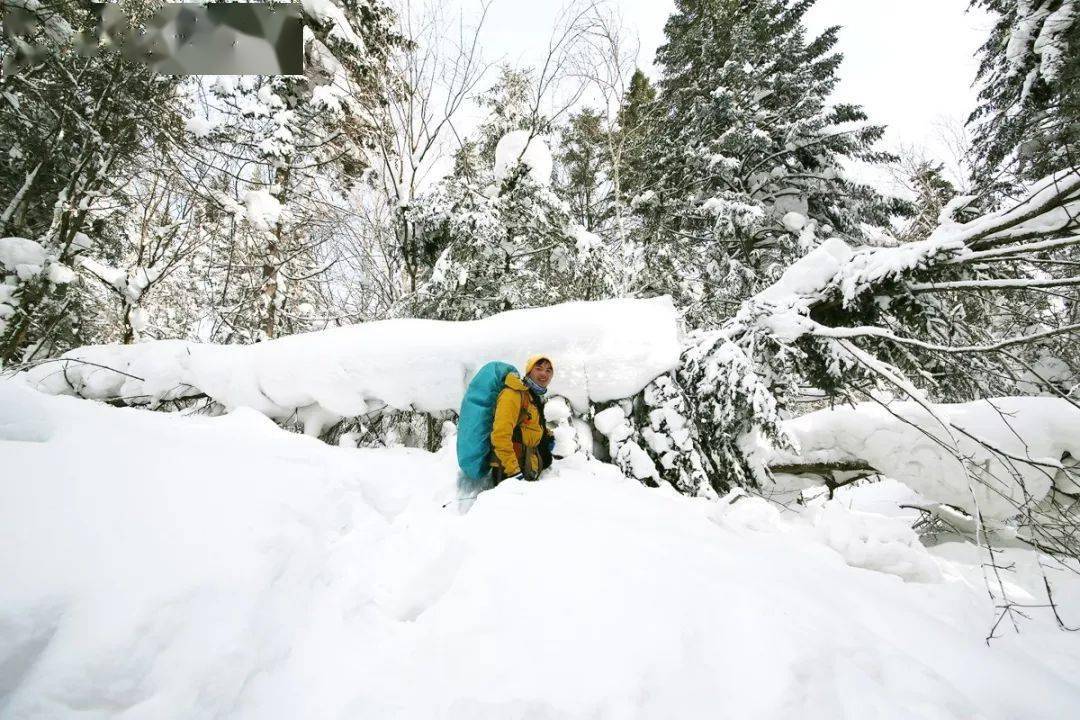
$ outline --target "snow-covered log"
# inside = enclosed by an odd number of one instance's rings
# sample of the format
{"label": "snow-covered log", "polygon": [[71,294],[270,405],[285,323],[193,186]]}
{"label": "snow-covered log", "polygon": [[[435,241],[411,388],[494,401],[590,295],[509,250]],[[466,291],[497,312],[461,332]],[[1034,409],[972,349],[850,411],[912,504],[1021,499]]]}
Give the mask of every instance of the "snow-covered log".
{"label": "snow-covered log", "polygon": [[385,406],[429,412],[456,410],[472,374],[493,359],[522,364],[527,356],[540,352],[551,355],[557,368],[551,391],[565,398],[580,412],[590,404],[633,396],[655,378],[677,367],[682,346],[676,310],[668,296],[651,299],[569,303],[552,307],[505,312],[479,321],[451,322],[408,319],[382,321],[292,336],[247,346],[211,345],[176,340],[79,348],[27,371],[26,380],[40,391],[137,404],[148,404],[204,394],[228,408],[249,407],[277,420],[297,416],[308,432],[341,418],[359,416]]}
{"label": "snow-covered log", "polygon": [[906,484],[926,499],[957,506],[988,519],[1004,519],[1017,515],[1021,507],[1037,503],[1050,492],[1064,456],[1080,457],[1080,409],[1066,400],[1052,397],[1007,397],[927,407],[915,402],[897,402],[886,405],[872,402],[817,411],[786,422],[785,428],[800,448],[798,452],[771,450],[763,460],[772,467],[815,464],[849,468],[866,466]]}

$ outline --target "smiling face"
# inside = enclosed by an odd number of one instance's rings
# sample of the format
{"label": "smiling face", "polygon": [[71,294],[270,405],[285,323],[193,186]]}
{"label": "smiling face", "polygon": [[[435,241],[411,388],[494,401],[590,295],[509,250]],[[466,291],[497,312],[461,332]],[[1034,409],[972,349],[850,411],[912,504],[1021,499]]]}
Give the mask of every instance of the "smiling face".
{"label": "smiling face", "polygon": [[543,388],[547,388],[553,376],[553,366],[547,359],[541,359],[536,363],[528,373],[528,377],[534,381],[538,385]]}

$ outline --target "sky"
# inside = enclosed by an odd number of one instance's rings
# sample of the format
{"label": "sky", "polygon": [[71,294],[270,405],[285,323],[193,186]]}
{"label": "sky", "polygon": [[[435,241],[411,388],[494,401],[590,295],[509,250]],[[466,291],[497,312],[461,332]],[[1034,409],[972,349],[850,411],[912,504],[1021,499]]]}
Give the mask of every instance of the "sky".
{"label": "sky", "polygon": [[[886,144],[896,150],[901,144],[918,148],[942,159],[947,150],[938,138],[938,127],[944,120],[962,124],[975,104],[975,92],[971,85],[978,65],[973,55],[989,33],[990,17],[967,11],[968,0],[820,0],[805,19],[810,32],[816,34],[833,24],[842,26],[838,47],[845,57],[835,100],[862,104],[874,122],[889,125]],[[487,59],[534,65],[541,61],[552,27],[567,5],[561,0],[493,0],[485,27],[483,42]],[[650,71],[656,48],[664,42],[663,25],[674,8],[674,0],[609,0],[609,5],[620,13],[627,28],[636,34],[640,43],[639,64]]]}

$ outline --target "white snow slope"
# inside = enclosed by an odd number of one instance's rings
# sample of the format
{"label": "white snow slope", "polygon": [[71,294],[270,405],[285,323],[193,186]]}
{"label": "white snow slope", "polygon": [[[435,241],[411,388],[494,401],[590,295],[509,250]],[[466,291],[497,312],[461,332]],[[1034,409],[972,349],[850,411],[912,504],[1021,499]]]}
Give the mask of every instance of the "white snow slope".
{"label": "white snow slope", "polygon": [[[0,394],[0,718],[358,718],[477,719],[552,718],[1067,718],[1080,710],[1080,644],[1042,612],[988,646],[983,640],[994,619],[974,546],[952,543],[924,549],[901,519],[870,512],[890,508],[905,491],[896,483],[870,486],[826,504],[793,513],[753,497],[711,503],[650,489],[582,456],[560,461],[540,483],[508,482],[480,496],[468,512],[440,506],[455,496],[454,455],[413,450],[346,450],[283,431],[255,411],[242,409],[218,418],[181,417],[43,394],[6,380]],[[1032,553],[1011,549],[1010,591],[1031,604],[1045,601]],[[1080,586],[1070,574],[1051,569],[1065,620],[1080,625]]]}

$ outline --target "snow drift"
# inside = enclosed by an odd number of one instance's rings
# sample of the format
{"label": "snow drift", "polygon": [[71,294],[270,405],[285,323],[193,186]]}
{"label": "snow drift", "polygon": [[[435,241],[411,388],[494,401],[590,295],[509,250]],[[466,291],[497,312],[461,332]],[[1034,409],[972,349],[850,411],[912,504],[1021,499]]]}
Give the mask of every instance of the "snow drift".
{"label": "snow drift", "polygon": [[[43,395],[13,382],[0,382],[0,528],[0,716],[7,718],[352,718],[377,719],[652,718],[1062,718],[1080,706],[1080,655],[1074,639],[1037,614],[1022,633],[983,643],[993,617],[974,546],[952,543],[927,550],[901,522],[868,510],[888,508],[900,485],[880,484],[798,513],[743,495],[713,503],[648,488],[582,456],[558,462],[543,483],[508,482],[480,497],[468,513],[441,506],[455,495],[453,455],[409,449],[349,451],[284,431],[248,408],[217,418],[178,416]],[[1017,564],[1007,580],[1017,599],[1043,602],[1035,555],[1011,549],[1001,561]],[[1080,587],[1070,573],[1057,572],[1056,594],[1068,621],[1080,614]]]}
{"label": "snow drift", "polygon": [[488,360],[524,363],[524,358],[539,351],[552,357],[557,367],[551,393],[566,397],[579,412],[590,403],[634,396],[654,378],[677,367],[681,350],[677,313],[670,298],[569,303],[546,308],[512,311],[469,323],[405,319],[384,321],[297,335],[248,346],[218,346],[179,341],[155,341],[132,345],[89,346],[68,352],[57,361],[41,365],[27,372],[28,382],[43,392],[149,404],[203,393],[228,408],[249,407],[277,420],[297,416],[316,435],[327,423],[386,407],[434,412],[458,409],[469,380]]}

